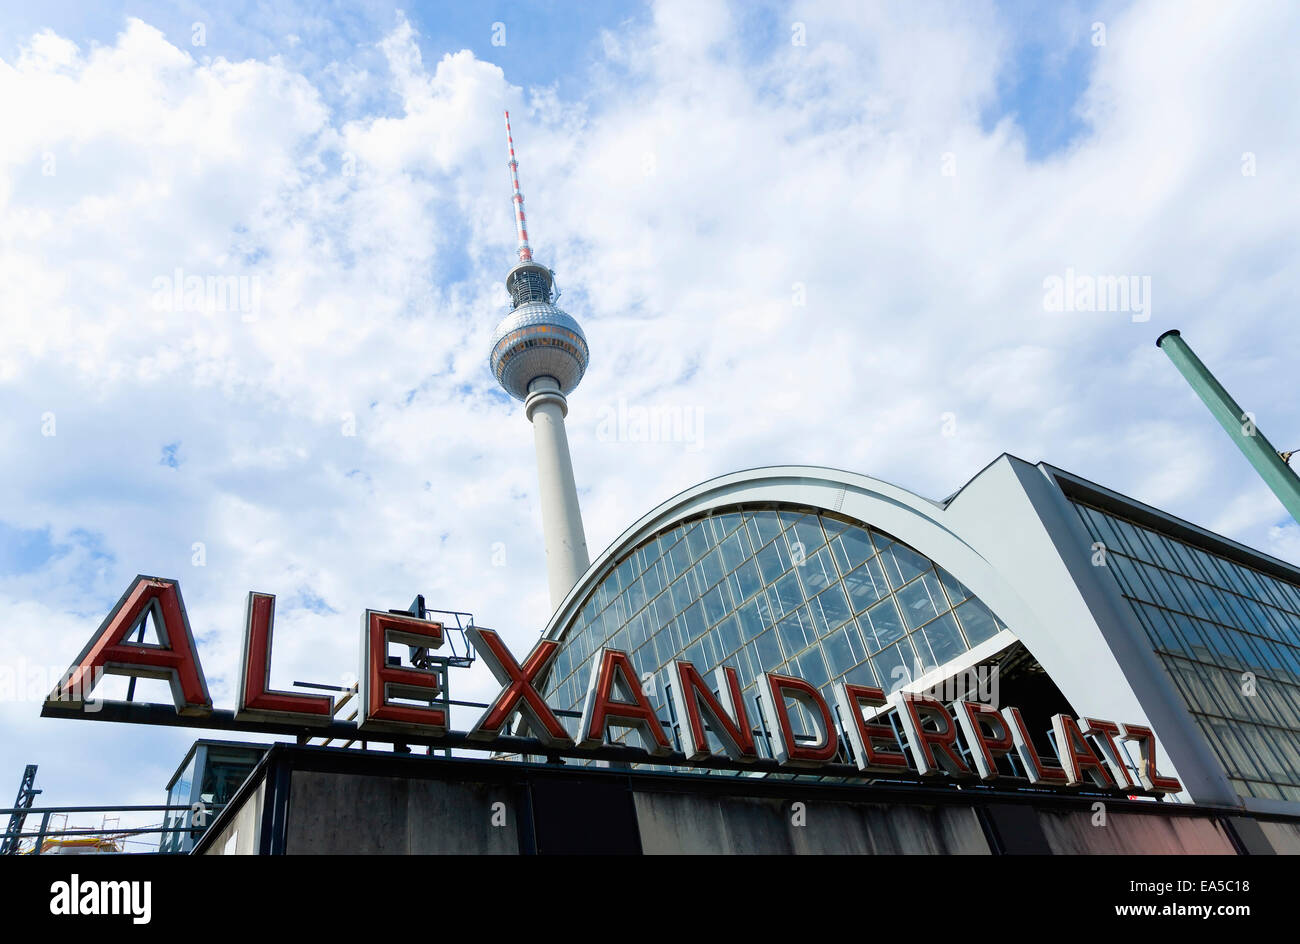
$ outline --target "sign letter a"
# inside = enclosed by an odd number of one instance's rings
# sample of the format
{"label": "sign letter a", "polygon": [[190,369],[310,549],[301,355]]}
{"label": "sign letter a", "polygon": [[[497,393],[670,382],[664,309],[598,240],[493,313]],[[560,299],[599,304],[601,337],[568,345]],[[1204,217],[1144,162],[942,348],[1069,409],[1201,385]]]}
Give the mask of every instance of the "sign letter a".
{"label": "sign letter a", "polygon": [[[95,684],[106,673],[129,676],[162,679],[169,682],[178,714],[205,715],[211,712],[212,706],[177,581],[139,575],[118,601],[46,701],[48,707],[82,710]],[[157,645],[131,641],[130,637],[152,615],[159,641]]]}

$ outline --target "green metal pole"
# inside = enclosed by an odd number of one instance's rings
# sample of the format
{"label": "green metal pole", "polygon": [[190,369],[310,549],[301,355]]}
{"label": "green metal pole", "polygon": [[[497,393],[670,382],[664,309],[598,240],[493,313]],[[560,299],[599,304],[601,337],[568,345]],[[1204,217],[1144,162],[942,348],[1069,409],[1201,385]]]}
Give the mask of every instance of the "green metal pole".
{"label": "green metal pole", "polygon": [[1300,522],[1300,478],[1283,460],[1264,435],[1185,342],[1177,329],[1161,334],[1156,343],[1168,356],[1186,380],[1294,519]]}

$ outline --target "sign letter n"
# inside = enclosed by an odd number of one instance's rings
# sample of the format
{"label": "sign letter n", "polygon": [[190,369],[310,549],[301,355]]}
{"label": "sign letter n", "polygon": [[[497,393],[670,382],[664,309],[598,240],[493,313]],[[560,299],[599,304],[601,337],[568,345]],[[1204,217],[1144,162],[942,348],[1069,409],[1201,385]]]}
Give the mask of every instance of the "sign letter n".
{"label": "sign letter n", "polygon": [[[51,708],[82,710],[96,682],[106,673],[169,681],[178,714],[207,715],[212,707],[177,580],[138,575],[118,601],[59,683],[47,698],[46,705]],[[152,615],[159,643],[133,642],[131,637]]]}

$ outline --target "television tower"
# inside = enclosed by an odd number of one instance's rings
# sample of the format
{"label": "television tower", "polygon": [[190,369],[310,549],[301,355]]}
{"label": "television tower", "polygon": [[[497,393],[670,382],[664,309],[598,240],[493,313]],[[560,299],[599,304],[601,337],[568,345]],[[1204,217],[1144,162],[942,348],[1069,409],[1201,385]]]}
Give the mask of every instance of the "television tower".
{"label": "television tower", "polygon": [[507,110],[505,116],[511,182],[518,237],[518,262],[508,273],[504,282],[512,300],[512,310],[497,327],[492,338],[490,366],[499,384],[514,398],[523,401],[525,416],[533,425],[538,470],[549,589],[553,609],[557,607],[590,564],[564,421],[567,411],[567,395],[575,389],[584,375],[589,359],[588,343],[577,321],[553,303],[554,272],[533,260]]}

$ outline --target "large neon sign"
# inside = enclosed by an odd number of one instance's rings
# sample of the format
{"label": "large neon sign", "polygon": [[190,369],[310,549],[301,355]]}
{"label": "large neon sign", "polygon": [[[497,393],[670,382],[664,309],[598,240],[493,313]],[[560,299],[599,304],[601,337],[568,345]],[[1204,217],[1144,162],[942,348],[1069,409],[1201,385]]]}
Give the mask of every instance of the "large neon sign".
{"label": "large neon sign", "polygon": [[[595,754],[610,745],[612,728],[633,730],[646,762],[712,766],[721,760],[739,767],[773,765],[801,772],[843,764],[844,750],[831,707],[816,686],[796,677],[767,672],[762,680],[761,717],[771,743],[771,760],[762,758],[735,668],[719,666],[711,686],[691,662],[677,659],[670,666],[681,747],[675,747],[644,691],[627,653],[607,647],[594,660],[576,737],[571,736],[539,689],[560,647],[554,640],[541,639],[520,664],[494,630],[471,626],[468,637],[501,688],[467,733],[450,731],[445,672],[414,665],[391,664],[387,653],[391,644],[432,651],[444,645],[444,626],[414,615],[367,609],[362,617],[356,736],[398,742],[416,736],[422,743],[495,749],[505,742],[527,753]],[[1005,783],[998,760],[1015,757],[1026,776],[1015,779],[1038,788],[1077,788],[1157,795],[1182,791],[1178,779],[1159,771],[1154,733],[1147,726],[1057,714],[1051,719],[1055,757],[1036,748],[1020,710],[962,699],[949,706],[929,694],[842,683],[835,690],[849,756],[859,772],[874,776]],[[273,690],[270,685],[275,597],[265,593],[248,593],[237,704],[233,715],[213,708],[177,580],[137,576],[47,698],[44,713],[114,718],[86,708],[104,673],[169,681],[175,718],[192,725],[296,733],[324,726],[336,729],[334,696]],[[799,702],[818,730],[813,738],[797,736],[788,705]],[[158,644],[132,641],[130,636],[151,616],[158,631]],[[1125,741],[1137,746],[1136,782],[1120,746]],[[877,718],[882,709],[894,709],[903,736]],[[507,736],[508,725],[518,717],[526,724],[528,739]],[[708,733],[722,746],[722,758],[714,753]]]}

